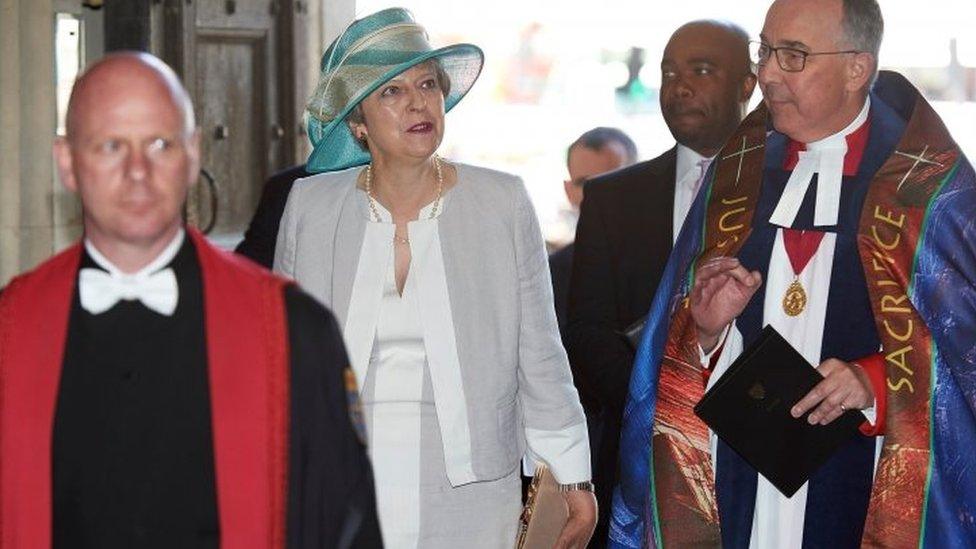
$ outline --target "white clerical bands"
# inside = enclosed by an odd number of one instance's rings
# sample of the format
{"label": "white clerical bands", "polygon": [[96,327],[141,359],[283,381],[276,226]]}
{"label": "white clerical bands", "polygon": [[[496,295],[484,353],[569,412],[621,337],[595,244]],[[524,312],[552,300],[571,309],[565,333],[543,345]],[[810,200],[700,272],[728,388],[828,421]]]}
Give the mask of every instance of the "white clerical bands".
{"label": "white clerical bands", "polygon": [[836,225],[838,219],[844,158],[847,151],[846,143],[842,140],[832,147],[820,150],[800,151],[798,162],[790,176],[779,202],[769,221],[775,224],[786,227],[791,227],[814,175],[818,174],[817,192],[815,204],[814,226],[827,226]]}
{"label": "white clerical bands", "polygon": [[848,149],[846,136],[854,132],[864,124],[868,117],[871,103],[868,96],[858,115],[844,130],[824,139],[807,144],[807,150],[799,152],[797,164],[791,173],[778,203],[770,219],[771,223],[784,227],[791,228],[814,175],[818,176],[814,215],[814,226],[831,226],[837,224],[844,166],[844,159]]}
{"label": "white clerical bands", "polygon": [[170,267],[151,274],[123,275],[113,274],[95,268],[83,268],[79,274],[79,294],[81,305],[85,310],[93,314],[100,314],[112,308],[120,300],[138,300],[149,309],[165,316],[171,316],[175,310],[178,300],[178,289],[175,274]]}

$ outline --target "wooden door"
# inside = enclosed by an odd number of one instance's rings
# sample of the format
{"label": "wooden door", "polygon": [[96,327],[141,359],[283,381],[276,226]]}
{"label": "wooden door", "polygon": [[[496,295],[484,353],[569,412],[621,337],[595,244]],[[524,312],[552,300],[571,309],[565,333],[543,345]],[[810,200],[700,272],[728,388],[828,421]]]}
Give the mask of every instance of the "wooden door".
{"label": "wooden door", "polygon": [[269,174],[287,164],[293,156],[294,140],[284,128],[294,127],[293,109],[288,108],[294,93],[294,56],[290,46],[292,37],[283,37],[283,4],[287,10],[290,3],[273,0],[197,0],[192,2],[173,2],[167,13],[167,35],[180,38],[166,45],[164,55],[180,72],[193,98],[201,135],[203,177],[189,199],[188,216],[191,223],[210,230],[209,236],[219,244],[233,246],[246,229],[260,197],[263,183]]}

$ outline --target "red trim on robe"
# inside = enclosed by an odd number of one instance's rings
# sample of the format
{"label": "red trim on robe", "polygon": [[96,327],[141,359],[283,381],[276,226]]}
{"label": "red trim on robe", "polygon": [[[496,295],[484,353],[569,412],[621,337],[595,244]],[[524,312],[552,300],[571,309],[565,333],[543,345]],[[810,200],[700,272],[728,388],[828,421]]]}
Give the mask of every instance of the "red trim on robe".
{"label": "red trim on robe", "polygon": [[725,344],[731,331],[731,326],[727,326],[725,329],[721,338],[709,356],[708,364],[702,364],[702,377],[703,387],[707,388],[710,377],[714,371],[724,349]]}
{"label": "red trim on robe", "polygon": [[[202,273],[218,511],[222,548],[284,548],[287,507],[289,388],[287,328],[283,297],[284,281],[251,264],[209,245],[199,233],[190,228],[187,233],[195,244]],[[0,545],[4,548],[42,549],[51,545],[51,445],[58,386],[81,246],[77,244],[30,273],[14,279],[0,297]]]}
{"label": "red trim on robe", "polygon": [[[844,158],[844,164],[843,175],[849,177],[856,176],[867,145],[872,118],[868,117],[861,127],[846,136],[848,150]],[[787,145],[786,154],[783,163],[783,170],[792,171],[798,162],[800,151],[806,150],[806,144],[790,139]]]}
{"label": "red trim on robe", "polygon": [[53,425],[71,302],[79,263],[81,246],[75,245],[47,262],[35,271],[11,281],[0,298],[0,424],[0,545],[5,549],[51,547],[52,504],[51,453]]}
{"label": "red trim on robe", "polygon": [[879,436],[885,434],[887,403],[886,367],[882,353],[876,353],[853,362],[862,368],[869,378],[875,398],[876,421],[874,425],[866,421],[860,426],[860,432],[866,436]]}

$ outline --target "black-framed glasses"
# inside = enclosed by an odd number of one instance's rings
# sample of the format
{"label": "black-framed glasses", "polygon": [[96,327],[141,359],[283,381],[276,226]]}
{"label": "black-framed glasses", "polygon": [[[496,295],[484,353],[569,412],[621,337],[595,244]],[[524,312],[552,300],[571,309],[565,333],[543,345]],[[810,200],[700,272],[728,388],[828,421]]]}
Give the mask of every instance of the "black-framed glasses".
{"label": "black-framed glasses", "polygon": [[807,57],[814,56],[864,53],[858,50],[850,50],[819,52],[807,52],[793,47],[774,47],[759,41],[750,41],[750,58],[757,68],[766,65],[770,56],[774,53],[781,70],[788,72],[801,72],[805,67]]}

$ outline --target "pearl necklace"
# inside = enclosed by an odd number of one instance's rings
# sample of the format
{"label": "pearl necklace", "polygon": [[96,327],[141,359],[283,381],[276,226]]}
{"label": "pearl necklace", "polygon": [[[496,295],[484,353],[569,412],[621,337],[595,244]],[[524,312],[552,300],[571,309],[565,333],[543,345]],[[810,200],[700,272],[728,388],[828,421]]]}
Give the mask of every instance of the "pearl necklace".
{"label": "pearl necklace", "polygon": [[[443,176],[440,159],[436,154],[433,158],[435,170],[437,186],[437,195],[433,203],[428,219],[434,219],[437,215],[442,200],[443,186]],[[377,208],[376,201],[372,191],[372,165],[371,163],[366,167],[365,178],[365,188],[368,199],[371,212],[376,222],[381,222],[382,219]],[[395,233],[393,237],[394,243],[408,245],[410,240],[406,237],[402,237]]]}

